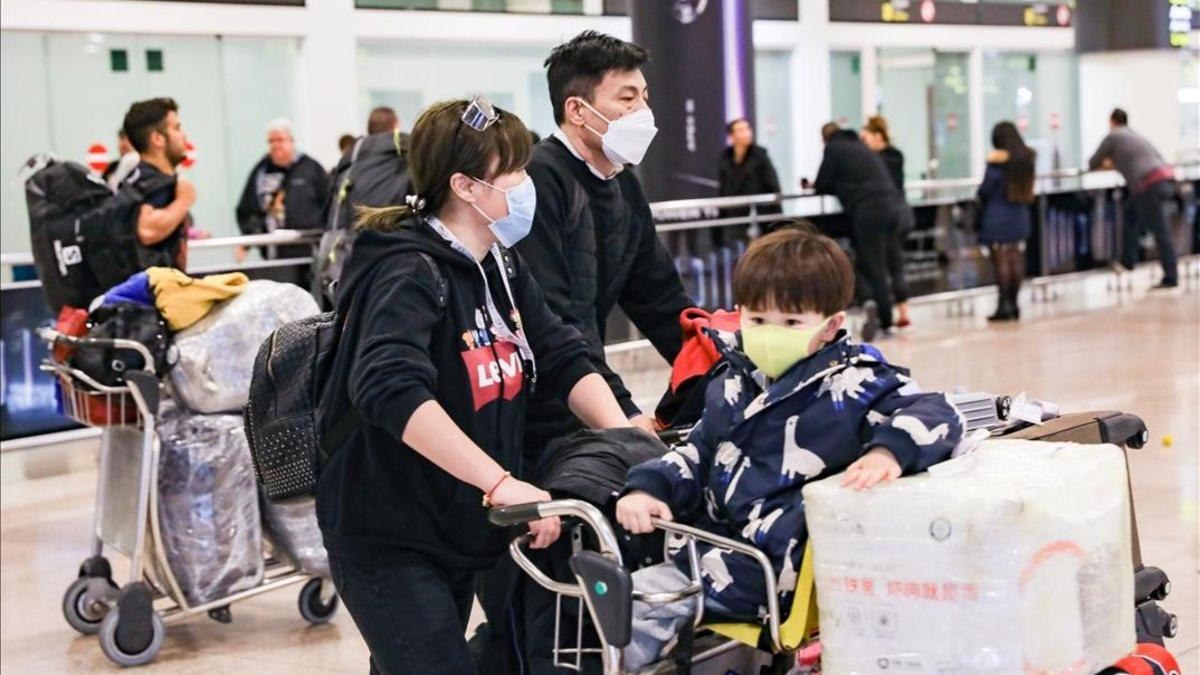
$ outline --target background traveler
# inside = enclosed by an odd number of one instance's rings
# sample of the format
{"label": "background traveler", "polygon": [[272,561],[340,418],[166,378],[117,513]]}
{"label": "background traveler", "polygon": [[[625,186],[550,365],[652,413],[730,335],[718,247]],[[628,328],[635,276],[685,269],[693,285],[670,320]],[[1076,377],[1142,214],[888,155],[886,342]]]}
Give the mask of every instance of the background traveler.
{"label": "background traveler", "polygon": [[[297,151],[291,124],[288,120],[280,118],[273,121],[267,127],[268,152],[251,170],[236,209],[236,217],[240,231],[245,235],[263,234],[281,229],[308,230],[321,228],[324,205],[328,191],[328,179],[324,168],[314,159]],[[264,258],[271,259],[311,257],[311,247],[304,245],[262,247]],[[306,288],[310,272],[308,267],[297,267],[293,281]],[[234,254],[239,262],[245,260],[246,248],[238,246]]]}
{"label": "background traveler", "polygon": [[1024,275],[1025,244],[1031,233],[1031,205],[1034,200],[1034,185],[1036,153],[1026,145],[1014,124],[1006,121],[997,124],[992,131],[993,152],[989,156],[983,180],[977,193],[983,207],[977,241],[988,248],[998,289],[998,302],[996,312],[989,317],[989,321],[1008,321],[1018,319],[1020,314],[1018,299]]}
{"label": "background traveler", "polygon": [[1173,168],[1165,162],[1159,153],[1146,139],[1129,128],[1127,112],[1117,107],[1110,115],[1110,132],[1103,140],[1089,161],[1088,169],[1115,168],[1123,177],[1130,196],[1125,216],[1121,264],[1131,271],[1139,260],[1139,234],[1144,231],[1150,233],[1154,238],[1163,272],[1163,278],[1156,288],[1167,289],[1178,287],[1178,271],[1176,251],[1168,228],[1163,203],[1175,198],[1176,187]]}
{"label": "background traveler", "polygon": [[195,187],[189,180],[177,173],[177,167],[186,157],[186,136],[182,129],[176,102],[169,98],[156,98],[134,103],[124,117],[123,128],[126,136],[139,155],[140,161],[124,181],[136,186],[146,186],[159,183],[162,176],[175,176],[174,189],[169,187],[147,192],[138,217],[137,236],[139,243],[150,251],[174,262],[174,266],[186,270],[187,254],[187,229],[190,224],[189,210],[196,201]]}
{"label": "background traveler", "polygon": [[902,196],[896,188],[882,159],[867,147],[853,131],[840,129],[836,123],[830,122],[822,127],[821,133],[825,143],[824,155],[813,188],[817,193],[837,195],[845,213],[855,250],[855,267],[861,287],[855,294],[864,299],[865,322],[863,332],[864,342],[874,339],[876,322],[883,335],[887,335],[893,325],[891,294],[886,256],[889,241],[894,238],[901,210],[905,208]]}
{"label": "background traveler", "polygon": [[[886,251],[886,260],[892,284],[892,289],[897,311],[896,326],[901,329],[911,325],[908,303],[909,292],[905,275],[903,251],[907,235],[915,225],[915,218],[912,209],[906,206],[901,210],[893,237],[889,239]],[[892,144],[887,121],[884,117],[877,115],[869,118],[862,130],[861,138],[871,150],[877,152],[883,161],[894,184],[906,203],[904,179],[904,154]]]}

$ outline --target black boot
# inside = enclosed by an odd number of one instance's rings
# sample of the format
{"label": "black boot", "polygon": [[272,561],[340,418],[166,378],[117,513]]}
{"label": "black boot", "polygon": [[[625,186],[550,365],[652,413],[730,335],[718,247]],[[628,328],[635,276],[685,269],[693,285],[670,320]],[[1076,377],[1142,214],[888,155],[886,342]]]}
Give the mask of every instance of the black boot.
{"label": "black boot", "polygon": [[1009,321],[1014,318],[1013,311],[1013,306],[1010,302],[1008,293],[1003,290],[998,295],[997,308],[994,314],[987,317],[988,321]]}
{"label": "black boot", "polygon": [[1009,299],[1009,304],[1012,316],[1012,320],[1020,320],[1020,315],[1019,296],[1020,286],[1018,285],[1010,290]]}

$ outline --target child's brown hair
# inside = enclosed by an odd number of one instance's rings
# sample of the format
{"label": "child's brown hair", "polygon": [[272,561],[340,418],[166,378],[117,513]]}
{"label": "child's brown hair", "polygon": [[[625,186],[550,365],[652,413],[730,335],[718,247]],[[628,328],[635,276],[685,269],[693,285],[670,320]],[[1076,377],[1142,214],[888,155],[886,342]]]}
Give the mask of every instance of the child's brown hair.
{"label": "child's brown hair", "polygon": [[803,312],[814,311],[829,316],[845,309],[852,301],[854,290],[854,273],[849,259],[835,241],[817,232],[810,224],[802,221],[788,225],[754,241],[739,262],[733,275],[733,289],[736,302],[743,308],[758,310],[774,307],[786,312]]}

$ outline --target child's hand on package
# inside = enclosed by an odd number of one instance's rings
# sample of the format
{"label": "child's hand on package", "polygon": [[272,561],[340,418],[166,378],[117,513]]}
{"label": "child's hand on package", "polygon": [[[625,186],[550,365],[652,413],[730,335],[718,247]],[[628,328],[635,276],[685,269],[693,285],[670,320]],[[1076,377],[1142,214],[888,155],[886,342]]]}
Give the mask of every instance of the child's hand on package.
{"label": "child's hand on package", "polygon": [[673,517],[668,505],[645,492],[637,491],[625,496],[618,501],[616,508],[617,521],[628,531],[633,534],[643,534],[651,532],[655,529],[651,523],[651,518],[657,518],[664,521],[671,521]]}
{"label": "child's hand on package", "polygon": [[902,469],[892,453],[886,447],[876,446],[849,467],[845,472],[842,486],[861,491],[871,488],[876,485],[894,480],[901,475]]}

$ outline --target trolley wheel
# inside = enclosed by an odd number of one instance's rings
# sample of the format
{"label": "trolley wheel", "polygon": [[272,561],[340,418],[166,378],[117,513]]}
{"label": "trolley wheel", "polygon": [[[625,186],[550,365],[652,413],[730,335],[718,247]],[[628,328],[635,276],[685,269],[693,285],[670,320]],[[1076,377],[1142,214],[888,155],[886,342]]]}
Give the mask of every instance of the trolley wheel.
{"label": "trolley wheel", "polygon": [[63,597],[62,608],[64,617],[69,625],[83,635],[93,635],[99,632],[102,621],[114,602],[120,589],[108,578],[88,577],[80,577],[70,584]]}
{"label": "trolley wheel", "polygon": [[1126,442],[1126,446],[1132,449],[1141,449],[1150,441],[1150,435],[1148,429],[1142,429],[1142,430],[1130,437]]}
{"label": "trolley wheel", "polygon": [[328,601],[322,601],[321,592],[324,581],[320,578],[312,578],[304,585],[299,594],[298,605],[301,616],[310,623],[316,625],[328,622],[337,611],[339,604],[339,599],[336,593],[330,597]]}
{"label": "trolley wheel", "polygon": [[123,667],[141,666],[152,661],[161,649],[165,635],[165,626],[160,616],[156,613],[151,614],[150,636],[148,642],[139,648],[126,648],[119,643],[117,634],[121,619],[120,607],[113,607],[104,618],[100,627],[99,638],[102,651],[112,662]]}
{"label": "trolley wheel", "polygon": [[1164,675],[1181,675],[1181,669],[1175,657],[1165,647],[1152,643],[1144,643],[1136,646],[1134,651],[1135,655],[1150,663],[1156,672],[1160,672]]}
{"label": "trolley wheel", "polygon": [[1119,673],[1130,675],[1155,675],[1153,669],[1148,663],[1138,656],[1130,655],[1120,660],[1114,665],[1114,669]]}
{"label": "trolley wheel", "polygon": [[796,664],[795,654],[785,653],[773,655],[772,660],[770,664],[761,666],[759,670],[759,675],[784,675],[792,669]]}

